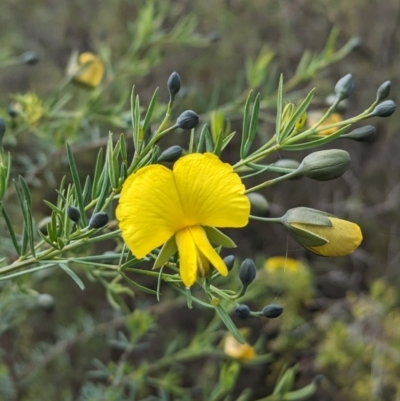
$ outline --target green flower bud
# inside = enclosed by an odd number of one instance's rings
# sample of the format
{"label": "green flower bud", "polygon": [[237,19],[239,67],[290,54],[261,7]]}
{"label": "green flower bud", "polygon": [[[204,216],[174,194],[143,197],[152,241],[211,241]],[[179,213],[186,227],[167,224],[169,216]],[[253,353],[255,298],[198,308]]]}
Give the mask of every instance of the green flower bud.
{"label": "green flower bud", "polygon": [[223,257],[223,262],[224,262],[229,272],[230,271],[233,269],[235,261],[235,259],[234,255],[229,255],[224,258]]}
{"label": "green flower bud", "polygon": [[391,100],[387,100],[377,105],[374,109],[370,115],[370,116],[387,117],[388,117],[393,114],[396,108],[396,104]]}
{"label": "green flower bud", "polygon": [[182,113],[178,118],[176,122],[177,126],[182,129],[189,130],[194,128],[198,125],[199,121],[199,119],[198,114],[191,110],[187,110]]}
{"label": "green flower bud", "polygon": [[0,147],[2,146],[2,142],[6,131],[6,125],[4,120],[1,116],[0,118]]}
{"label": "green flower bud", "polygon": [[376,96],[376,101],[377,103],[380,102],[388,97],[390,93],[391,87],[391,81],[389,80],[387,81],[386,81],[378,88]]}
{"label": "green flower bud", "polygon": [[16,118],[19,114],[18,110],[14,109],[16,108],[12,106],[9,106],[7,110],[8,115],[12,118]]}
{"label": "green flower bud", "polygon": [[182,156],[183,152],[183,148],[178,145],[175,145],[168,148],[162,152],[158,158],[158,162],[174,162],[180,158]]}
{"label": "green flower bud", "polygon": [[375,127],[374,127],[370,125],[362,127],[361,127],[354,130],[349,133],[340,136],[340,138],[344,138],[354,140],[359,142],[363,142],[370,143],[374,141],[377,133]]}
{"label": "green flower bud", "polygon": [[32,66],[37,64],[39,62],[39,58],[35,52],[33,51],[28,51],[24,53],[20,56],[20,57],[24,64]]}
{"label": "green flower bud", "polygon": [[181,85],[181,80],[180,76],[177,72],[173,72],[168,79],[167,83],[167,87],[171,97],[172,98],[179,92]]}
{"label": "green flower bud", "polygon": [[244,260],[239,269],[239,275],[240,281],[241,281],[244,288],[247,288],[254,280],[256,276],[256,268],[254,263],[252,259],[248,258]]}
{"label": "green flower bud", "polygon": [[262,315],[270,319],[279,317],[283,312],[283,308],[281,305],[275,304],[269,304],[263,308]]}
{"label": "green flower bud", "polygon": [[267,200],[262,194],[254,192],[253,192],[246,195],[248,198],[250,202],[251,210],[251,214],[256,214],[254,215],[260,214],[265,215],[269,213],[269,204]]}
{"label": "green flower bud", "polygon": [[353,90],[354,86],[352,75],[353,74],[347,74],[338,81],[335,87],[335,92],[339,100],[341,100],[345,99],[349,97]]}
{"label": "green flower bud", "polygon": [[297,160],[291,159],[280,159],[273,164],[273,166],[288,169],[297,170],[300,165],[300,164]]}
{"label": "green flower bud", "polygon": [[346,172],[350,164],[350,157],[349,153],[343,150],[335,149],[329,149],[315,152],[305,157],[302,162],[298,170],[304,175],[309,178],[321,181],[328,181],[339,177]]}
{"label": "green flower bud", "polygon": [[104,227],[108,223],[109,219],[107,213],[103,212],[99,212],[94,214],[93,214],[89,222],[89,227],[92,228],[99,229]]}
{"label": "green flower bud", "polygon": [[52,312],[54,308],[55,304],[54,298],[50,294],[42,293],[44,294],[39,294],[37,297],[37,306],[41,309],[47,312]]}
{"label": "green flower bud", "polygon": [[78,208],[77,208],[73,206],[68,206],[67,210],[67,214],[70,220],[71,220],[76,223],[77,222],[78,222],[81,217],[81,215]]}
{"label": "green flower bud", "polygon": [[248,305],[244,304],[240,304],[236,307],[235,312],[236,316],[240,318],[241,319],[247,319],[250,315],[251,311]]}

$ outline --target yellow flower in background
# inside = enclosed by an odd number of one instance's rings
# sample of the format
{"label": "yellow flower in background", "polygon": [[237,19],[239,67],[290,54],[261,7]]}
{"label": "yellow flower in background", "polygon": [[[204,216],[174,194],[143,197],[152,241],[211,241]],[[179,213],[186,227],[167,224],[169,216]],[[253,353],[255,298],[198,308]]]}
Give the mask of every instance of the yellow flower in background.
{"label": "yellow flower in background", "polygon": [[23,95],[18,95],[15,97],[16,101],[12,106],[12,107],[26,122],[29,126],[35,126],[45,114],[46,112],[45,108],[42,101],[34,92],[29,92]]}
{"label": "yellow flower in background", "polygon": [[97,87],[100,83],[103,77],[105,68],[103,63],[100,58],[96,55],[90,52],[85,52],[77,56],[77,53],[73,53],[70,59],[67,69],[67,74],[73,77],[72,79],[76,82],[82,84],[91,88]]}
{"label": "yellow flower in background", "polygon": [[[290,226],[300,229],[293,235],[298,242],[311,251],[322,256],[345,256],[355,251],[361,243],[363,238],[360,227],[354,223],[334,217],[328,217],[332,224],[332,227],[301,223],[291,223]],[[319,246],[309,246],[302,242],[302,232],[306,235],[310,233],[328,242],[327,243]]]}
{"label": "yellow flower in background", "polygon": [[141,259],[154,249],[164,244],[171,249],[171,256],[177,249],[180,257],[180,274],[183,282],[188,288],[195,283],[197,275],[205,276],[211,263],[224,277],[228,272],[226,265],[210,243],[208,236],[210,227],[244,227],[248,222],[250,210],[249,200],[244,194],[245,188],[240,179],[231,166],[220,161],[213,153],[191,154],[179,159],[171,170],[161,165],[150,165],[129,176],[124,183],[116,213],[123,239],[136,258]]}
{"label": "yellow flower in background", "polygon": [[267,259],[264,265],[265,270],[270,273],[281,272],[298,273],[305,266],[301,262],[295,259],[281,256],[274,256],[276,257],[271,257]]}
{"label": "yellow flower in background", "polygon": [[[307,126],[310,128],[316,124],[323,116],[325,112],[321,110],[314,110],[316,111],[311,111],[307,113]],[[341,122],[343,119],[340,113],[333,113],[318,127],[320,128]],[[322,135],[325,136],[330,135],[336,132],[340,127],[334,127],[318,132],[318,135]]]}
{"label": "yellow flower in background", "polygon": [[249,360],[253,359],[256,355],[254,348],[247,343],[243,344],[239,343],[231,334],[228,334],[224,341],[224,353],[230,357],[236,359],[243,360]]}

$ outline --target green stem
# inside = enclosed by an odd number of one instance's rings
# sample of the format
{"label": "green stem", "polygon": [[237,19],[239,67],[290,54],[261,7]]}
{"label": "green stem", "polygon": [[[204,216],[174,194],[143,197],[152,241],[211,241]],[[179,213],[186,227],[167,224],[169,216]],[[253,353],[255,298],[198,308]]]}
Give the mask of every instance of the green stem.
{"label": "green stem", "polygon": [[268,181],[266,181],[258,185],[253,187],[246,190],[245,193],[246,194],[256,191],[263,188],[271,186],[277,183],[297,176],[300,174],[298,170],[295,170],[290,173],[287,174]]}
{"label": "green stem", "polygon": [[281,218],[265,218],[257,216],[250,215],[249,218],[252,220],[264,222],[269,223],[277,224],[281,224],[282,223]]}

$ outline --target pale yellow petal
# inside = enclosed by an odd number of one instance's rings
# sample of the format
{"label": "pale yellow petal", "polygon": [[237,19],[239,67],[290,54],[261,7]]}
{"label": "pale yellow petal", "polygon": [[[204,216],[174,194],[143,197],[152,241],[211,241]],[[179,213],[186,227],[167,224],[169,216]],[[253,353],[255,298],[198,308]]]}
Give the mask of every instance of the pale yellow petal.
{"label": "pale yellow petal", "polygon": [[161,245],[174,235],[176,231],[184,227],[184,218],[173,176],[172,171],[161,165],[151,165],[141,169],[127,178],[123,186],[120,196],[119,204],[116,211],[116,216],[119,221],[119,225],[122,231],[122,236],[131,251],[138,258],[142,258],[155,248]]}
{"label": "pale yellow petal", "polygon": [[229,273],[226,266],[222,259],[212,246],[209,241],[206,234],[204,229],[199,226],[193,226],[189,228],[190,232],[195,243],[197,247],[201,252],[220,273],[221,275],[225,276]]}
{"label": "pale yellow petal", "polygon": [[332,223],[332,227],[317,226],[301,224],[307,228],[307,230],[314,232],[318,235],[327,239],[329,242],[324,245],[312,247],[306,247],[311,251],[322,256],[345,256],[355,251],[361,243],[363,238],[361,230],[357,224],[344,220],[332,217],[329,217]]}
{"label": "pale yellow petal", "polygon": [[196,153],[181,158],[175,163],[173,171],[176,183],[186,218],[186,226],[192,226],[199,225],[217,227],[242,227],[248,224],[250,210],[250,203],[248,199],[244,194],[245,188],[241,181],[240,177],[234,172],[232,166],[222,162],[216,155],[209,153],[202,154]]}
{"label": "pale yellow petal", "polygon": [[179,267],[180,271],[180,275],[182,280],[186,287],[190,287],[196,282],[197,272],[197,265],[198,259],[196,246],[190,231],[187,227],[183,229],[178,231],[175,237],[179,253],[180,263]]}
{"label": "pale yellow petal", "polygon": [[95,87],[99,85],[103,77],[104,73],[104,65],[100,58],[94,54],[89,52],[85,52],[80,55],[78,60],[80,71],[74,76],[74,80],[78,82],[91,87]]}

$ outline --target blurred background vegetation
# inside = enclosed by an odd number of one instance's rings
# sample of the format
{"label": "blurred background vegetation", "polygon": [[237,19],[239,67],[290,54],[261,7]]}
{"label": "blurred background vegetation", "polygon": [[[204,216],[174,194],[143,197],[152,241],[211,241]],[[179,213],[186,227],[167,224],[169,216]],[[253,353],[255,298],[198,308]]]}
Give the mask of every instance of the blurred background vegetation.
{"label": "blurred background vegetation", "polygon": [[[224,346],[224,332],[212,316],[199,309],[188,310],[185,301],[165,292],[160,303],[151,295],[126,290],[126,309],[116,311],[105,297],[103,288],[80,273],[87,287],[82,291],[61,273],[31,275],[13,283],[1,281],[0,306],[0,398],[7,400],[142,400],[263,399],[273,392],[277,383],[284,383],[269,400],[302,399],[300,394],[287,395],[314,382],[319,374],[325,375],[310,400],[392,400],[400,398],[398,378],[400,370],[399,246],[400,140],[396,133],[400,118],[396,113],[389,119],[376,119],[371,122],[378,130],[377,140],[367,145],[338,139],[334,146],[348,150],[353,158],[350,170],[341,178],[329,183],[303,180],[285,182],[263,191],[274,217],[292,207],[305,206],[327,211],[362,225],[364,244],[350,257],[327,259],[310,254],[289,239],[282,228],[255,223],[243,230],[228,232],[239,246],[235,254],[238,259],[255,258],[260,272],[246,299],[256,310],[268,301],[282,304],[286,312],[277,320],[234,321],[243,328],[253,352],[231,356]],[[130,134],[129,93],[134,84],[143,104],[148,104],[156,87],[160,86],[160,102],[168,103],[166,80],[174,69],[182,76],[183,88],[174,113],[193,108],[205,123],[219,112],[229,123],[232,131],[240,131],[243,99],[252,88],[261,92],[264,100],[259,132],[260,140],[274,130],[277,77],[283,71],[289,98],[295,101],[313,87],[318,87],[313,109],[326,109],[326,97],[332,93],[336,80],[352,72],[356,87],[343,116],[363,111],[375,98],[376,89],[384,80],[392,80],[392,99],[398,102],[400,47],[400,3],[374,0],[341,1],[209,0],[138,1],[118,0],[107,3],[90,0],[33,0],[29,2],[3,0],[0,16],[0,115],[8,121],[4,147],[13,154],[12,176],[23,175],[31,187],[36,221],[46,218],[49,212],[42,199],[53,200],[61,178],[69,173],[64,142],[71,143],[83,177],[93,172],[97,150],[106,144],[109,132]],[[97,53],[105,63],[107,71],[102,86],[92,91],[70,86],[64,93],[65,69],[73,50]],[[361,41],[347,56],[291,81],[305,52],[320,54],[334,35],[337,50],[357,36]],[[14,258],[4,225],[0,222],[0,257]],[[40,62],[31,66],[17,60],[26,50],[37,53]],[[177,143],[187,145],[187,138],[173,136],[161,144],[164,148]],[[283,269],[280,260],[264,264],[273,256],[286,256],[295,259]],[[11,211],[16,198],[11,188],[4,201]],[[280,152],[279,158],[302,158],[307,152],[296,154]],[[233,145],[222,156],[229,161],[237,151]],[[22,219],[15,211],[12,222]],[[161,118],[165,106],[156,111]]]}

